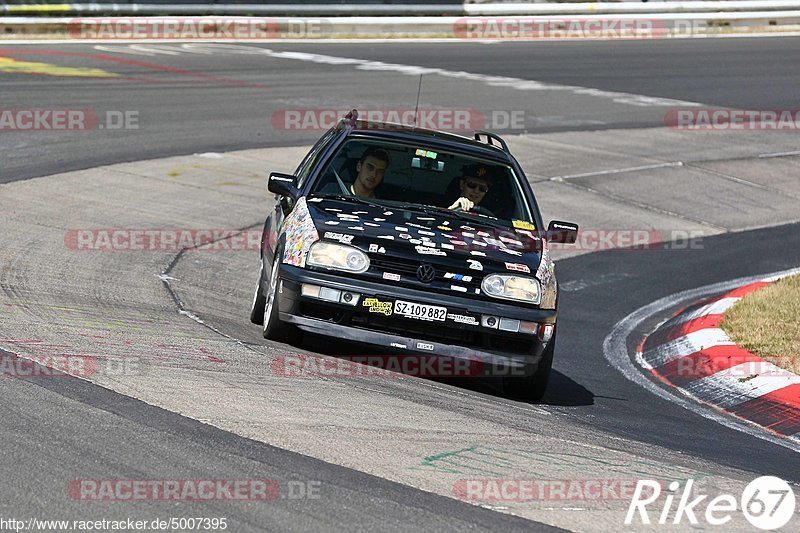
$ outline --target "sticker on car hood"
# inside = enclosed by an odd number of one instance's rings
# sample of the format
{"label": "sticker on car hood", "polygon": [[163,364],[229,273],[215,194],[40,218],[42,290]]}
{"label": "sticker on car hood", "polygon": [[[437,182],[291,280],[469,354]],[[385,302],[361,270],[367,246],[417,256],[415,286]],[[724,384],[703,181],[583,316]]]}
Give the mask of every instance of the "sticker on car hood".
{"label": "sticker on car hood", "polygon": [[426,255],[430,255],[445,256],[448,254],[441,250],[434,248],[426,246],[416,245],[415,249],[419,254]]}
{"label": "sticker on car hood", "polygon": [[505,266],[508,270],[526,273],[530,273],[530,269],[527,264],[517,263],[513,263],[505,262]]}
{"label": "sticker on car hood", "polygon": [[322,238],[334,240],[343,244],[351,244],[354,237],[353,235],[331,232],[325,232]]}

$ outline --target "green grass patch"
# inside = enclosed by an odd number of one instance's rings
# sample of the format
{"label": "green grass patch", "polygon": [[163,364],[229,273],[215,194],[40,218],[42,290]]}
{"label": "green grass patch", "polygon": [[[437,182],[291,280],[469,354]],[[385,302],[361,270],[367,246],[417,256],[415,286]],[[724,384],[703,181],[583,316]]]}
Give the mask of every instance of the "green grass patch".
{"label": "green grass patch", "polygon": [[796,373],[800,373],[800,274],[782,279],[744,297],[725,313],[721,327],[731,339],[743,348],[783,368]]}

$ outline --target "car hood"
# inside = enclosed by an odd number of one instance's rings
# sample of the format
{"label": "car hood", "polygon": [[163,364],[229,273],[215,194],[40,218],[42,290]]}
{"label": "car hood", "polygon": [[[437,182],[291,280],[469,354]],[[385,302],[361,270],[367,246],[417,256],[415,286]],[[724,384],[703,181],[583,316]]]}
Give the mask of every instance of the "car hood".
{"label": "car hood", "polygon": [[454,274],[465,273],[483,276],[494,272],[513,272],[523,275],[535,275],[543,259],[543,242],[531,230],[510,227],[502,227],[488,222],[477,216],[466,219],[445,211],[390,207],[363,202],[311,197],[307,203],[309,212],[321,239],[351,245],[368,253],[373,264],[378,266],[386,262],[405,261],[416,264],[427,263],[440,266]]}

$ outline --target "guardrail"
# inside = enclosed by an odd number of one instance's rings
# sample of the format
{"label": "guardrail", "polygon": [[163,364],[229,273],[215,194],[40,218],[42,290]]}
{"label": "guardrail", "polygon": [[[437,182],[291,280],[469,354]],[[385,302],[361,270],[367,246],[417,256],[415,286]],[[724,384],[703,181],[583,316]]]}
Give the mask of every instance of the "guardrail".
{"label": "guardrail", "polygon": [[477,16],[527,15],[598,14],[645,13],[711,13],[783,11],[800,9],[800,1],[796,0],[696,0],[694,1],[679,1],[635,2],[631,1],[609,2],[554,2],[536,3],[514,2],[504,3],[491,2],[476,4],[465,4],[464,8],[466,15]]}
{"label": "guardrail", "polygon": [[[682,2],[519,3],[435,4],[272,4],[84,4],[40,5],[47,17],[0,16],[0,38],[15,38],[29,36],[88,39],[170,39],[169,29],[177,40],[253,40],[335,38],[451,38],[491,40],[581,38],[667,38],[762,32],[800,32],[800,0],[746,0],[716,1],[701,0]],[[117,30],[92,28],[101,18],[110,27],[117,25]],[[246,30],[246,34],[230,32],[231,21]],[[72,18],[54,17],[55,9],[65,9]],[[597,26],[598,21],[617,22],[619,27]],[[0,5],[3,9],[25,7],[21,5]],[[183,33],[175,32],[174,27],[189,28]],[[355,10],[362,16],[347,16]],[[148,22],[147,16],[161,16]],[[105,16],[110,8],[115,15]]]}
{"label": "guardrail", "polygon": [[408,38],[486,40],[526,40],[584,38],[607,39],[650,39],[695,37],[763,32],[787,32],[800,33],[800,10],[768,13],[748,13],[704,14],[700,13],[650,14],[643,17],[637,14],[597,15],[566,17],[335,17],[328,18],[300,17],[86,17],[77,18],[0,17],[0,38],[38,37],[127,41],[141,39],[168,41],[230,41],[296,39],[338,39],[351,38],[374,39]]}
{"label": "guardrail", "polygon": [[460,3],[448,4],[307,4],[217,4],[208,3],[186,4],[166,3],[121,4],[117,3],[109,4],[65,4],[0,5],[0,15],[57,15],[72,14],[80,16],[89,15],[191,15],[247,15],[270,16],[408,16],[426,15],[439,16],[456,16],[465,14],[464,6]]}
{"label": "guardrail", "polygon": [[0,3],[0,15],[143,15],[245,15],[278,16],[502,16],[627,14],[692,13],[713,13],[791,11],[800,9],[800,0],[712,0],[645,2],[555,2],[551,3],[505,2],[467,3],[438,0],[443,3],[351,3],[347,4],[333,3],[217,3],[213,2],[183,3],[168,0],[163,2],[141,3],[56,3],[34,4]]}

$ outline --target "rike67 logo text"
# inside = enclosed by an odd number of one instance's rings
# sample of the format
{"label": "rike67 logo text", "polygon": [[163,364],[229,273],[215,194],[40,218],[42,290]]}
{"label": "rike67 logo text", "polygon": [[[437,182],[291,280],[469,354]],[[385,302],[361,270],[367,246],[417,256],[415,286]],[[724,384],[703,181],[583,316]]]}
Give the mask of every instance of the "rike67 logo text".
{"label": "rike67 logo text", "polygon": [[657,511],[657,517],[653,520],[659,524],[683,524],[685,520],[694,525],[700,524],[700,519],[713,526],[723,526],[731,521],[736,513],[741,512],[751,525],[762,530],[773,530],[781,528],[789,522],[794,514],[796,498],[789,484],[780,478],[769,476],[763,476],[754,480],[747,485],[738,500],[733,494],[723,494],[712,498],[707,494],[693,491],[694,480],[688,479],[680,492],[681,482],[675,481],[670,483],[662,504],[662,486],[657,480],[638,480],[625,520],[626,525],[641,523],[647,525],[651,524],[650,511]]}

